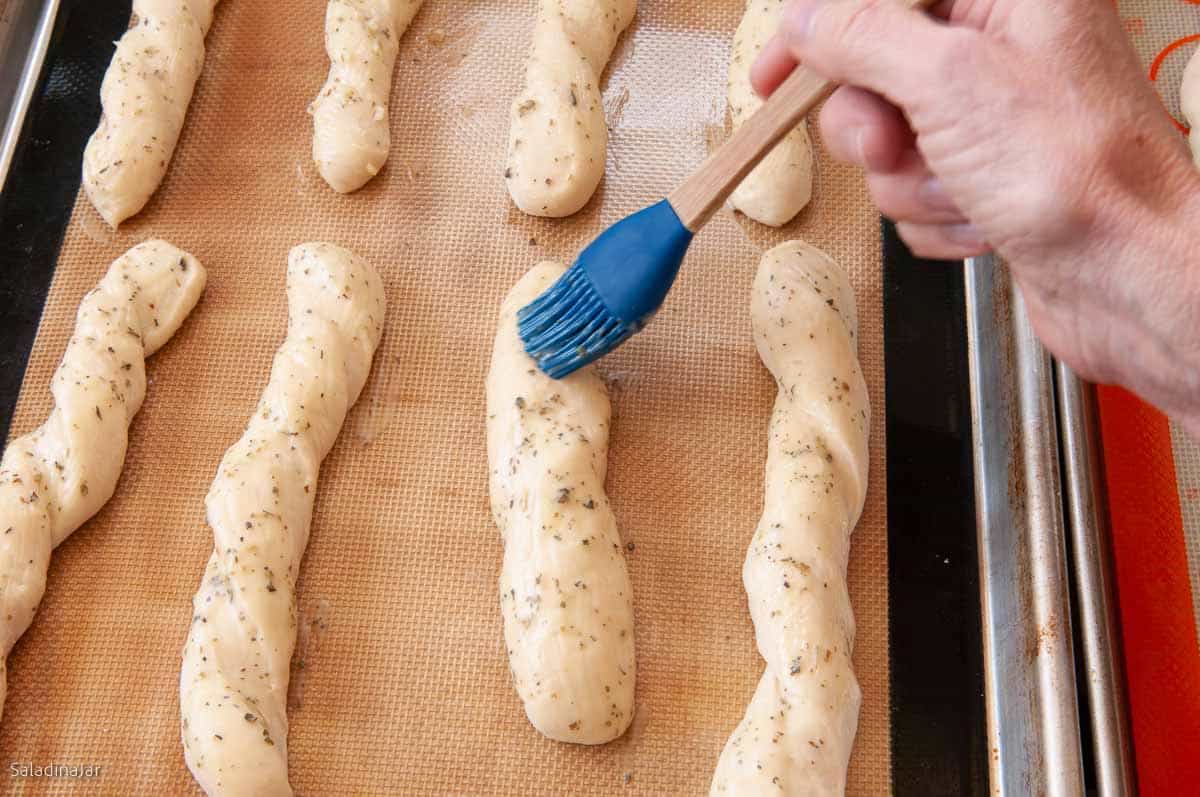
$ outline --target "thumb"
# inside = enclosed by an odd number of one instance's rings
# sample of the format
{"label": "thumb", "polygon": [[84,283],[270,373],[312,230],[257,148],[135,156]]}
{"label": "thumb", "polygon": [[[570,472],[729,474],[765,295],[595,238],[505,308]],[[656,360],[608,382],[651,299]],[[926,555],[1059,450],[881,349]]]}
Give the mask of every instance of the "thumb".
{"label": "thumb", "polygon": [[768,90],[776,81],[780,60],[787,58],[780,48],[786,48],[787,54],[828,78],[874,91],[903,106],[917,101],[943,82],[945,65],[968,39],[970,29],[947,26],[913,7],[915,0],[795,0],[783,10],[778,38],[767,48],[775,58],[763,58],[762,69],[756,69],[755,85]]}

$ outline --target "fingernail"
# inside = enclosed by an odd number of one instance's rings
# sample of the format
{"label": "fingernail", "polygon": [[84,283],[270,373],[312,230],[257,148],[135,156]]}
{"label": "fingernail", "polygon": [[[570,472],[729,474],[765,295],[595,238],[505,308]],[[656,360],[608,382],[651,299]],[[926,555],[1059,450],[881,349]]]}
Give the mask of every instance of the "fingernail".
{"label": "fingernail", "polygon": [[811,33],[815,16],[823,0],[795,0],[787,8],[782,20],[782,28],[785,35],[791,42],[801,42],[807,40]]}
{"label": "fingernail", "polygon": [[947,193],[940,179],[936,177],[930,177],[919,184],[917,191],[918,199],[929,208],[937,210],[953,211],[958,209]]}

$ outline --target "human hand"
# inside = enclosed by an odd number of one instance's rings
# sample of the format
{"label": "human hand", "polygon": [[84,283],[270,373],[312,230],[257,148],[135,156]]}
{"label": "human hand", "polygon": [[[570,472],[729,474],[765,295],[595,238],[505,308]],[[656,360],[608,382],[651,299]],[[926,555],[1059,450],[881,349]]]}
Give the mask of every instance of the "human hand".
{"label": "human hand", "polygon": [[1139,65],[1111,6],[1098,0],[943,0],[930,15],[909,9],[898,0],[796,0],[785,9],[780,34],[766,47],[751,76],[759,92],[770,93],[799,61],[844,85],[825,103],[820,122],[821,134],[834,157],[865,167],[872,197],[916,254],[956,259],[994,249],[1010,263],[1040,337],[1052,352],[1090,380],[1124,384],[1200,430],[1200,276],[1195,268],[1200,179]]}

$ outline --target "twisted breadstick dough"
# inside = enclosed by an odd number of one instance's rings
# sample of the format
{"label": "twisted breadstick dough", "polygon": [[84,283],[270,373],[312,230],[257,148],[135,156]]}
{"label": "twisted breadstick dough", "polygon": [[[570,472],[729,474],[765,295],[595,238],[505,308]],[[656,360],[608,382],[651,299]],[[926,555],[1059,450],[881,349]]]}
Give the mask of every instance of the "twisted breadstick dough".
{"label": "twisted breadstick dough", "polygon": [[1190,126],[1189,137],[1189,143],[1195,163],[1200,166],[1200,50],[1197,50],[1190,59],[1184,70],[1180,90],[1180,103],[1183,116]]}
{"label": "twisted breadstick dough", "polygon": [[176,332],[198,301],[206,282],[205,270],[195,258],[163,241],[153,240],[137,245],[115,261],[97,287],[85,296],[78,310],[75,329],[50,387],[56,406],[41,428],[10,442],[0,463],[0,627],[4,658],[0,660],[0,711],[6,692],[5,658],[30,624],[44,592],[51,550],[94,514],[112,497],[124,462],[128,426],[142,405],[146,388],[144,361]]}
{"label": "twisted breadstick dough", "polygon": [[589,744],[603,743],[621,735],[632,720],[635,672],[632,590],[612,510],[605,493],[610,407],[603,380],[589,366],[560,381],[547,378],[524,352],[516,327],[515,312],[551,285],[565,271],[561,265],[548,262],[534,267],[514,286],[503,303],[487,385],[488,443],[492,512],[505,546],[500,583],[500,598],[511,673],[530,722],[545,736],[561,741]]}
{"label": "twisted breadstick dough", "polygon": [[850,661],[855,627],[845,578],[850,536],[862,510],[867,482],[869,404],[856,353],[856,313],[853,293],[844,273],[823,252],[794,240],[765,253],[754,283],[751,311],[759,357],[776,378],[779,390],[770,424],[763,514],[747,554],[743,574],[759,650],[767,666],[744,717],[723,750],[712,784],[712,794],[780,793],[794,795],[843,794],[861,696]]}
{"label": "twisted breadstick dough", "polygon": [[207,520],[213,531],[215,548],[194,601],[192,623],[183,654],[180,688],[182,736],[187,764],[201,787],[210,795],[288,795],[286,698],[296,633],[295,582],[308,538],[319,467],[364,385],[381,332],[386,305],[381,280],[368,264],[344,249],[323,242],[296,246],[290,253],[287,274],[289,316],[287,336],[275,356],[269,381],[242,438],[226,452],[206,499]]}
{"label": "twisted breadstick dough", "polygon": [[347,193],[357,190],[378,173],[387,160],[390,144],[388,107],[393,71],[399,48],[399,40],[421,7],[423,0],[331,0],[326,8],[325,43],[331,66],[327,81],[309,108],[314,120],[313,157],[323,178],[336,192]]}
{"label": "twisted breadstick dough", "polygon": [[636,0],[539,0],[537,21],[526,66],[525,90],[513,101],[505,178],[513,201],[524,213],[546,217],[566,217],[576,212],[588,202],[602,178],[606,160],[607,130],[600,88],[601,76],[621,32],[631,23],[636,10]]}
{"label": "twisted breadstick dough", "polygon": [[[730,197],[730,204],[754,220],[770,226],[781,226],[795,217],[811,199],[813,172],[812,143],[805,123],[801,123],[782,140],[743,181]],[[784,0],[748,0],[746,10],[734,38],[727,90],[727,100],[735,130],[763,105],[763,101],[755,92],[750,81],[751,67],[765,45],[778,29]]]}
{"label": "twisted breadstick dough", "polygon": [[204,39],[210,27],[217,0],[134,0],[129,30],[121,37],[101,87],[102,116],[98,127],[86,146],[83,163],[83,183],[91,202],[112,228],[141,210],[161,183],[173,154],[205,56]]}

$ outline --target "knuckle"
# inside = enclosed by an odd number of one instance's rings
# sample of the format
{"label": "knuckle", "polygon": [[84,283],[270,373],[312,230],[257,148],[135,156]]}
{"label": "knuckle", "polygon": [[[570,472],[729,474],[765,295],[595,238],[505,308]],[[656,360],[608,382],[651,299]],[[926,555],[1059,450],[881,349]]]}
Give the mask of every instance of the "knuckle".
{"label": "knuckle", "polygon": [[879,26],[878,20],[886,0],[862,0],[862,2],[840,4],[840,9],[837,5],[826,6],[830,9],[838,8],[838,12],[824,15],[829,21],[831,37],[843,45],[852,47],[867,44],[877,39]]}

